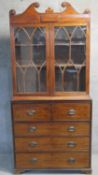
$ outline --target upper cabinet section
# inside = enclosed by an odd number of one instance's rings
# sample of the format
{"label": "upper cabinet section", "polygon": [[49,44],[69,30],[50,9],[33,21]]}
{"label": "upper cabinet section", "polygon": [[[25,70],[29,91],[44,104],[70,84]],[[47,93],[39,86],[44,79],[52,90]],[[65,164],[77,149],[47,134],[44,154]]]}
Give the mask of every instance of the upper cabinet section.
{"label": "upper cabinet section", "polygon": [[11,39],[11,55],[12,59],[13,79],[13,92],[14,96],[49,96],[53,96],[57,95],[61,96],[65,96],[69,94],[73,95],[77,95],[81,94],[84,95],[89,93],[89,45],[90,25],[89,23],[90,19],[90,15],[87,9],[83,14],[79,14],[69,3],[65,2],[61,4],[65,11],[60,13],[56,13],[50,8],[46,9],[45,13],[40,13],[35,10],[39,7],[39,3],[33,3],[26,11],[21,14],[17,15],[15,11],[13,10],[10,11],[10,17]]}

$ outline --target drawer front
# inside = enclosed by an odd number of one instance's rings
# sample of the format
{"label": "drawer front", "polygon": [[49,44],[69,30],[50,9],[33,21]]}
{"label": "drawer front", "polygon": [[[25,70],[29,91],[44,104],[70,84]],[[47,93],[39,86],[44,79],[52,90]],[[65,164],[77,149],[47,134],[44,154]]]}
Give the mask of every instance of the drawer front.
{"label": "drawer front", "polygon": [[17,153],[16,156],[16,168],[28,168],[26,169],[30,168],[34,169],[39,168],[39,169],[44,168],[57,168],[55,169],[64,168],[88,168],[89,166],[89,157],[88,153],[59,153],[61,154],[57,153],[38,153],[40,154],[36,153],[32,153],[28,154]]}
{"label": "drawer front", "polygon": [[65,151],[63,152],[70,151],[88,151],[89,149],[89,138],[87,137],[75,138],[69,137],[71,138],[62,138],[64,137],[60,138],[56,137],[55,138],[51,137],[52,138],[48,138],[44,137],[46,138],[16,138],[15,141],[15,148],[16,152],[27,152],[40,151],[44,151],[42,152],[47,151],[61,151],[59,152]]}
{"label": "drawer front", "polygon": [[56,121],[66,121],[70,120],[75,121],[75,120],[84,121],[89,121],[90,119],[90,104],[88,103],[56,103],[58,104],[53,104],[52,106],[52,110],[53,120]]}
{"label": "drawer front", "polygon": [[50,119],[50,105],[46,104],[14,104],[13,107],[13,113],[14,121],[49,121]]}
{"label": "drawer front", "polygon": [[32,123],[28,124],[16,123],[14,127],[15,132],[15,136],[89,136],[90,127],[89,123],[85,122],[79,123],[81,122],[67,122],[59,123],[59,124],[55,122],[56,123]]}

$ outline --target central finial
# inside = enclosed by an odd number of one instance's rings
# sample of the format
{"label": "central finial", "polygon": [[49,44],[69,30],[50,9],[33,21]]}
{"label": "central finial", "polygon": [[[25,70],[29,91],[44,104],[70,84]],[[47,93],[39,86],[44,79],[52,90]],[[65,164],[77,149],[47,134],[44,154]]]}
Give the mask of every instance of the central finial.
{"label": "central finial", "polygon": [[55,11],[53,9],[49,7],[48,10],[47,8],[45,12],[48,13],[53,13]]}

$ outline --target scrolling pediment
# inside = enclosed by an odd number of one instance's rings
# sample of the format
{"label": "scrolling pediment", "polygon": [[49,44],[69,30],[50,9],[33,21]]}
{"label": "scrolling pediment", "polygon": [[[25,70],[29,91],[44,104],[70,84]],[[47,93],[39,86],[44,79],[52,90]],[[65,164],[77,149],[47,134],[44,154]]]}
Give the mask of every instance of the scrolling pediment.
{"label": "scrolling pediment", "polygon": [[85,16],[83,17],[89,17],[90,10],[89,12],[89,10],[85,10],[83,14],[78,13],[71,5],[71,4],[67,2],[64,2],[60,5],[65,9],[61,12],[54,12],[54,10],[52,8],[48,7],[45,11],[45,13],[40,13],[35,9],[38,8],[40,6],[39,3],[36,2],[32,4],[22,13],[17,15],[15,11],[13,10],[10,11],[10,16],[12,20],[12,23],[30,23],[51,22],[58,22],[62,21],[63,22],[65,18],[72,17],[72,15],[75,15],[75,17],[80,18],[82,18],[84,14]]}

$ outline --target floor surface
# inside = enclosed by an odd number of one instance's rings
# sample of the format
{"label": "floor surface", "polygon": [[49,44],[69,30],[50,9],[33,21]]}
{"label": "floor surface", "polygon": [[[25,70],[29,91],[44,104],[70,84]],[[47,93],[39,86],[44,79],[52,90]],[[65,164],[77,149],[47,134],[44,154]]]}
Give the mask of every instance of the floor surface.
{"label": "floor surface", "polygon": [[[11,162],[13,162],[12,155],[8,154],[0,154],[0,175],[13,175],[12,171],[13,167],[13,163]],[[96,154],[97,155],[94,154],[92,158],[92,167],[93,171],[92,175],[98,175],[98,155]],[[42,175],[41,173],[40,175]],[[44,175],[46,175],[45,173]]]}

